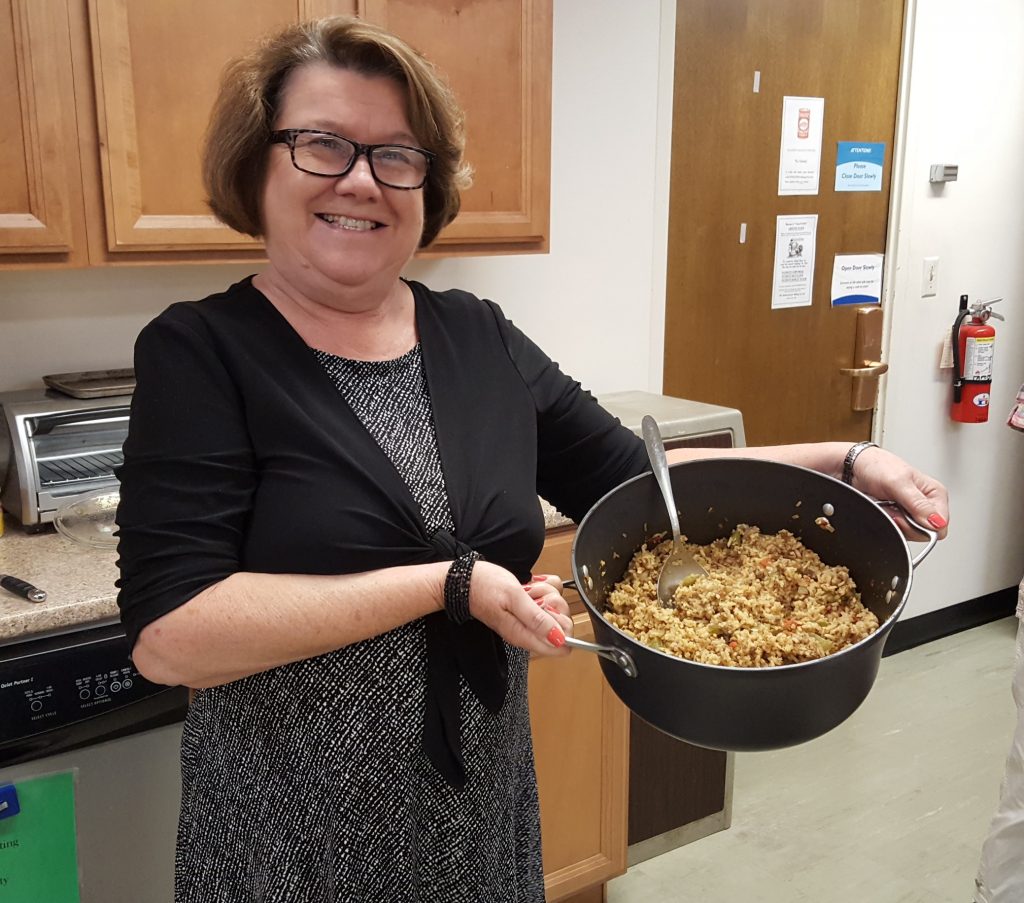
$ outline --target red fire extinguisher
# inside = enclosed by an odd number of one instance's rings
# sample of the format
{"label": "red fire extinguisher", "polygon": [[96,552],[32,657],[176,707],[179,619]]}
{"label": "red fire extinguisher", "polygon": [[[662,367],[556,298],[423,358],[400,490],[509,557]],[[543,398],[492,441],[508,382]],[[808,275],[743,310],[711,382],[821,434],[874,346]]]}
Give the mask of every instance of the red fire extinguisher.
{"label": "red fire extinguisher", "polygon": [[[995,328],[987,323],[990,318],[1005,320],[1001,315],[992,311],[991,306],[1001,300],[977,302],[968,307],[968,295],[961,295],[958,315],[953,325],[951,338],[953,357],[953,398],[951,408],[951,416],[954,421],[968,423],[980,423],[988,420],[995,334]],[[969,317],[969,322],[963,322]]]}

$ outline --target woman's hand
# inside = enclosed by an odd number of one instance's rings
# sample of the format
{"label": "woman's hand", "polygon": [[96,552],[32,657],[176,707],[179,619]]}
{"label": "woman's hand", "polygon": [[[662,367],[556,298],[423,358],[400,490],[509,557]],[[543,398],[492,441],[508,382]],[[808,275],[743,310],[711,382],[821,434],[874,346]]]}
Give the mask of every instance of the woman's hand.
{"label": "woman's hand", "polygon": [[535,654],[548,656],[567,653],[564,643],[564,636],[572,634],[573,623],[569,615],[568,603],[561,597],[561,581],[552,575],[540,575],[524,586],[520,584],[510,572],[496,565],[479,560],[474,566],[470,589],[470,613],[497,633],[507,642]]}
{"label": "woman's hand", "polygon": [[[931,527],[942,538],[946,537],[949,515],[947,491],[943,484],[921,472],[893,453],[878,447],[871,447],[862,451],[856,460],[853,473],[853,486],[881,501],[893,500],[914,519]],[[906,521],[898,511],[886,508],[908,539],[922,539],[922,534]]]}

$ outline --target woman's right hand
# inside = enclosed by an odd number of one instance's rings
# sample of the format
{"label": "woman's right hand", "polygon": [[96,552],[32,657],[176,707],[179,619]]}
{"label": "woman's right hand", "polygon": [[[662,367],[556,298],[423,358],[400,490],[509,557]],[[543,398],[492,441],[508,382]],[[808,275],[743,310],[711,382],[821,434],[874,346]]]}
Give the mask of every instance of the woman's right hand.
{"label": "woman's right hand", "polygon": [[492,629],[507,642],[535,654],[549,656],[569,653],[563,641],[566,634],[572,635],[573,622],[568,615],[568,608],[557,589],[549,586],[535,598],[530,587],[521,585],[509,571],[497,565],[483,561],[477,561],[472,574],[469,603],[472,616]]}

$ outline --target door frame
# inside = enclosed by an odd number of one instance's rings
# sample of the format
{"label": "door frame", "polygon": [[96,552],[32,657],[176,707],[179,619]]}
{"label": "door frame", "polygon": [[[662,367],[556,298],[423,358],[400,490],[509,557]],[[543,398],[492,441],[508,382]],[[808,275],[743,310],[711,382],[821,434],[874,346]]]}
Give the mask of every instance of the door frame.
{"label": "door frame", "polygon": [[[896,272],[909,250],[900,243],[900,225],[903,213],[904,186],[906,179],[906,160],[909,113],[910,82],[916,31],[917,0],[904,0],[904,27],[897,94],[896,126],[894,134],[885,258],[883,266],[882,329],[882,360],[889,362],[891,367],[893,306],[896,302],[895,295]],[[871,439],[884,446],[885,405],[888,386],[888,373],[880,379],[876,405],[872,418]]]}

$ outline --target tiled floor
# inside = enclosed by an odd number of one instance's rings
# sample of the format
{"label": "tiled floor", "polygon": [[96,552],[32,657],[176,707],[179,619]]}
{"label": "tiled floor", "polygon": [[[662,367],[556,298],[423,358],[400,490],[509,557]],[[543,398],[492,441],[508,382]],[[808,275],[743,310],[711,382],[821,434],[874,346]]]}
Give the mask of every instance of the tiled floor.
{"label": "tiled floor", "polygon": [[848,721],[822,738],[788,750],[737,755],[731,828],[637,865],[609,884],[607,903],[653,903],[658,900],[703,903],[970,903],[978,855],[996,800],[1014,717],[1010,688],[1016,619],[1007,618],[883,659],[879,676],[869,697]]}

